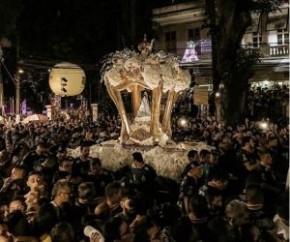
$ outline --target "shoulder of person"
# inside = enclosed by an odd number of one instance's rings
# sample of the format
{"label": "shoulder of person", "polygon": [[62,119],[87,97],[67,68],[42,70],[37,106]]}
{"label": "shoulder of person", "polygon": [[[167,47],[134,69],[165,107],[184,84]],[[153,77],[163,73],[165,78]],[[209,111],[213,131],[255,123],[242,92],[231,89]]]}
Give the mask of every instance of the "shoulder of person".
{"label": "shoulder of person", "polygon": [[101,202],[103,203],[98,204],[95,209],[94,212],[95,215],[99,215],[103,213],[105,210],[109,209],[109,208],[106,202]]}

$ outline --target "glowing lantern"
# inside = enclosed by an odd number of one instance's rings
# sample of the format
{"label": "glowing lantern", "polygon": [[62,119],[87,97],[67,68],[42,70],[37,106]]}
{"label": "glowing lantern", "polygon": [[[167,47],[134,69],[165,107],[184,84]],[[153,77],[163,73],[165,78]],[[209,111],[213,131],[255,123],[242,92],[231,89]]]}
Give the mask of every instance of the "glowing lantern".
{"label": "glowing lantern", "polygon": [[78,95],[83,92],[83,91],[85,87],[85,83],[86,79],[84,71],[77,65],[65,62],[63,62],[56,65],[51,69],[49,77],[49,85],[53,93],[57,95],[66,96],[73,96]]}

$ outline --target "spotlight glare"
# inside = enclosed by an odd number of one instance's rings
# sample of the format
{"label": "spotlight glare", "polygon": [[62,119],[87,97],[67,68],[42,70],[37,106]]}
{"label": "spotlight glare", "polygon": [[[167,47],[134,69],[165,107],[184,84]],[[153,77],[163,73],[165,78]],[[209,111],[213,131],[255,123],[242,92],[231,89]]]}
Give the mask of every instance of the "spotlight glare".
{"label": "spotlight glare", "polygon": [[186,118],[180,118],[178,121],[178,125],[183,128],[187,128],[188,126],[188,122]]}
{"label": "spotlight glare", "polygon": [[259,125],[260,128],[264,130],[268,129],[268,123],[265,121],[261,121]]}

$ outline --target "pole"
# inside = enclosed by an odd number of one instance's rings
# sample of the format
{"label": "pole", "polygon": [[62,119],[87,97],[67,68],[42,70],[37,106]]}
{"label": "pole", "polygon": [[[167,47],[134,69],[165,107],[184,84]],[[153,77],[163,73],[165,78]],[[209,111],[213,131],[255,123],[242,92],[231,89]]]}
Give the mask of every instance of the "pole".
{"label": "pole", "polygon": [[16,116],[16,123],[18,124],[20,121],[20,73],[17,71],[15,79],[16,83],[16,106],[15,110]]}
{"label": "pole", "polygon": [[2,71],[2,56],[3,54],[1,44],[0,47],[0,113],[2,117],[4,114],[4,95],[3,86]]}

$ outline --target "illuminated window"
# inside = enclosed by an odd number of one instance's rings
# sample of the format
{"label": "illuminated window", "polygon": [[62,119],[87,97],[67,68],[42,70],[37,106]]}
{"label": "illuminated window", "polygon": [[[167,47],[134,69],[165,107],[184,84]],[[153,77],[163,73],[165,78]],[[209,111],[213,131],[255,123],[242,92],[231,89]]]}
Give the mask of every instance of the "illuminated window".
{"label": "illuminated window", "polygon": [[282,29],[278,30],[277,31],[277,44],[280,45],[288,44],[289,42],[289,32]]}
{"label": "illuminated window", "polygon": [[259,33],[255,32],[254,34],[253,32],[253,42],[252,40],[253,44],[254,45],[252,46],[257,48],[261,46],[262,42],[262,37]]}

